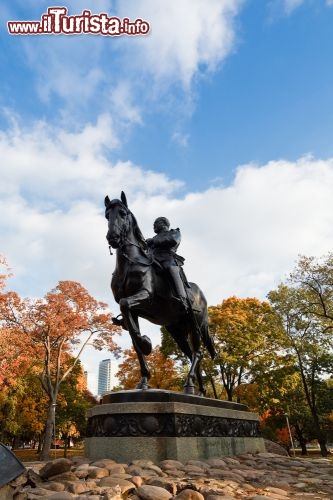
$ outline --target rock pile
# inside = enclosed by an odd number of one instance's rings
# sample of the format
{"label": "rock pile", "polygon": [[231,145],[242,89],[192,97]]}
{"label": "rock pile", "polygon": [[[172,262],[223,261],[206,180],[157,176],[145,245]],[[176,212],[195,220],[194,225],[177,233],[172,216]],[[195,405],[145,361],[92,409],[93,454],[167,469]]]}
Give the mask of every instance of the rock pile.
{"label": "rock pile", "polygon": [[25,473],[0,491],[0,500],[39,500],[43,499],[58,500],[78,499],[83,500],[230,500],[238,499],[259,500],[315,499],[333,500],[333,463],[328,459],[294,459],[271,453],[260,453],[255,455],[247,454],[235,457],[223,457],[203,461],[191,460],[184,464],[174,460],[165,460],[157,465],[148,460],[135,460],[130,464],[119,464],[109,458],[92,462],[83,457],[76,457],[70,460],[58,459],[44,464],[38,463],[30,464]]}

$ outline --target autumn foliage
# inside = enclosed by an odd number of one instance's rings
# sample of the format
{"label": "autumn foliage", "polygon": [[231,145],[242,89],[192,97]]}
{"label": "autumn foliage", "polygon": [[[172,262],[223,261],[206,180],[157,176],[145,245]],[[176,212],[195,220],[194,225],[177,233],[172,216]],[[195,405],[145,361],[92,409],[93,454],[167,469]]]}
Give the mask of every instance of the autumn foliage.
{"label": "autumn foliage", "polygon": [[[175,362],[170,358],[166,358],[160,350],[160,346],[156,346],[152,351],[147,360],[151,373],[151,377],[149,383],[150,387],[157,389],[176,390],[180,390],[181,382],[179,372],[177,371]],[[119,366],[119,370],[116,375],[119,381],[119,384],[122,389],[134,389],[141,377],[139,364],[135,350],[133,348],[124,351],[124,360]]]}
{"label": "autumn foliage", "polygon": [[230,297],[217,306],[209,307],[209,325],[218,353],[215,365],[218,370],[223,386],[230,401],[236,396],[240,401],[240,389],[237,397],[237,389],[241,388],[242,384],[253,382],[258,371],[260,371],[264,364],[269,365],[269,361],[275,351],[281,330],[281,324],[278,317],[268,303],[255,298],[246,298]]}
{"label": "autumn foliage", "polygon": [[[327,453],[326,442],[333,439],[333,380],[331,376],[333,364],[333,253],[321,259],[301,257],[287,284],[281,284],[267,295],[270,302],[252,298],[229,297],[216,306],[209,307],[209,325],[218,356],[212,361],[206,354],[201,362],[204,380],[209,396],[243,403],[261,414],[262,429],[265,436],[288,446],[285,415],[288,414],[293,438],[297,440],[304,454],[308,440],[317,439],[323,455]],[[121,352],[114,339],[120,328],[114,326],[106,305],[94,299],[80,283],[61,280],[56,287],[40,299],[21,298],[16,292],[6,290],[6,283],[11,273],[4,258],[0,257],[0,440],[25,436],[30,440],[32,435],[43,444],[41,459],[47,459],[51,443],[56,408],[57,427],[67,439],[84,433],[86,406],[95,402],[87,392],[80,362],[80,355],[87,344],[93,344],[96,349],[109,349],[115,356],[124,355],[118,371],[118,389],[134,389],[142,376],[134,348]],[[182,391],[187,361],[168,335],[162,331],[162,351],[157,345],[147,359],[151,374],[150,388]]]}
{"label": "autumn foliage", "polygon": [[[79,362],[80,355],[87,344],[93,344],[97,349],[106,348],[117,356],[119,349],[114,340],[114,334],[119,333],[119,327],[115,327],[112,322],[112,316],[106,305],[94,299],[80,283],[69,281],[61,281],[54,289],[47,293],[43,299],[23,299],[15,292],[0,293],[0,343],[1,367],[0,386],[3,391],[10,390],[21,381],[23,376],[34,376],[38,378],[48,405],[42,455],[43,459],[47,458],[51,443],[54,418],[54,411],[62,385],[73,371]],[[3,291],[8,273],[4,272],[1,275],[1,286]]]}

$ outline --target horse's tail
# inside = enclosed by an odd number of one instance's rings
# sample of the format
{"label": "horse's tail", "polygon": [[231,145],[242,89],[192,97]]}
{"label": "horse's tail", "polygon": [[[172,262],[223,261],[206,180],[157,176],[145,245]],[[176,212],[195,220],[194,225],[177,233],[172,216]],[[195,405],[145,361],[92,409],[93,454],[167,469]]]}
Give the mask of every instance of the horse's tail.
{"label": "horse's tail", "polygon": [[208,325],[207,323],[203,325],[202,330],[202,340],[204,345],[207,349],[210,354],[211,358],[213,359],[215,358],[217,353],[216,352],[213,342],[213,340],[210,334]]}
{"label": "horse's tail", "polygon": [[210,334],[208,323],[208,317],[207,302],[205,297],[201,289],[194,283],[190,283],[190,292],[191,300],[190,300],[192,311],[194,323],[195,327],[199,334],[202,342],[210,354],[211,358],[214,359],[217,354],[214,345],[213,340]]}

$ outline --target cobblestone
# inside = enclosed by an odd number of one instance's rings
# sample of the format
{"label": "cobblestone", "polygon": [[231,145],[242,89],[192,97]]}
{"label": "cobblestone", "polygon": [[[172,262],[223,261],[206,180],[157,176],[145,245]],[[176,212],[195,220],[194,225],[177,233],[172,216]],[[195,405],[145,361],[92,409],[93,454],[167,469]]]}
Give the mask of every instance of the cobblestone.
{"label": "cobblestone", "polygon": [[[112,460],[107,459],[91,462],[81,457],[73,458],[70,463],[55,461],[45,464],[35,463],[27,466],[26,477],[22,476],[5,487],[6,497],[2,496],[5,491],[0,489],[0,498],[11,498],[21,500],[29,500],[44,498],[63,500],[69,498],[76,498],[82,500],[154,500],[171,499],[238,500],[242,499],[253,500],[281,500],[294,499],[333,500],[333,462],[329,459],[315,459],[282,457],[271,453],[260,453],[256,455],[247,454],[235,457],[219,457],[205,461],[191,460],[186,463],[172,460],[165,460],[157,465],[148,460],[136,460],[129,464],[118,464]],[[64,471],[59,474],[61,465]]]}

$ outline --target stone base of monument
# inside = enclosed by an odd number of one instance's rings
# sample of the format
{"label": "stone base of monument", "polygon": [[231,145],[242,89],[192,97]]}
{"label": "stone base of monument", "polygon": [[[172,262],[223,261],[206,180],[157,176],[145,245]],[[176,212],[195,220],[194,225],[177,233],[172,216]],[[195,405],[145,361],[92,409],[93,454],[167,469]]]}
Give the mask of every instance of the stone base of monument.
{"label": "stone base of monument", "polygon": [[135,459],[147,459],[157,462],[167,459],[172,459],[184,462],[191,459],[205,459],[222,456],[261,452],[265,451],[264,441],[260,435],[258,415],[248,411],[246,405],[161,390],[150,389],[146,391],[138,390],[109,393],[104,396],[101,404],[89,410],[85,454],[92,459],[110,458],[121,463],[128,463]]}

